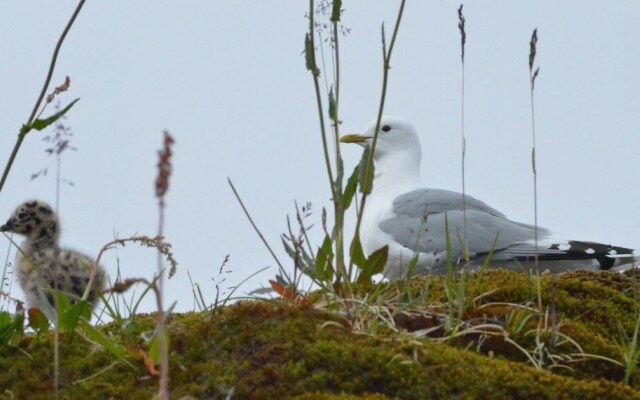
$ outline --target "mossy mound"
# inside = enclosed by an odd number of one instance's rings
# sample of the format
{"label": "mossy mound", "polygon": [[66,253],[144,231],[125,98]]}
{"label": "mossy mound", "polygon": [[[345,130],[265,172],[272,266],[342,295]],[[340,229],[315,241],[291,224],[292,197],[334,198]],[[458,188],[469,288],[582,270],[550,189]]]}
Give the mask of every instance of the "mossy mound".
{"label": "mossy mound", "polygon": [[[631,378],[632,386],[623,384],[624,367],[596,358],[579,361],[570,368],[537,370],[523,353],[499,335],[483,336],[475,332],[446,339],[446,334],[413,336],[409,332],[392,333],[394,329],[404,324],[411,331],[417,331],[427,322],[410,316],[385,333],[354,332],[348,319],[318,308],[317,304],[255,301],[239,303],[213,312],[174,314],[169,322],[171,397],[200,399],[225,398],[226,393],[233,393],[233,398],[277,399],[284,398],[306,399],[467,398],[640,399],[637,373]],[[632,334],[638,312],[635,299],[638,289],[636,280],[626,275],[577,273],[537,278],[506,271],[489,271],[471,277],[465,286],[468,299],[477,299],[464,309],[464,319],[471,321],[506,321],[515,308],[509,304],[543,303],[554,310],[555,327],[548,332],[570,336],[587,353],[622,361],[623,346],[615,340]],[[157,392],[157,378],[150,375],[140,359],[131,357],[134,368],[125,365],[101,347],[90,343],[76,334],[62,337],[60,343],[60,398],[149,399]],[[25,341],[22,348],[0,348],[0,398],[50,399],[53,392],[53,365],[52,334]],[[410,280],[413,306],[418,308],[448,303],[442,277],[421,277]],[[145,348],[139,334],[153,330],[153,315],[136,315],[134,330],[125,336],[122,327],[112,324],[102,328],[104,332],[133,351]],[[534,318],[523,321],[520,337],[516,331],[507,338],[526,348],[535,340],[527,335],[541,320],[530,326]],[[400,297],[408,293],[401,283],[383,285],[386,294],[397,289]],[[566,355],[563,344],[548,354]],[[537,340],[550,340],[540,335]]]}

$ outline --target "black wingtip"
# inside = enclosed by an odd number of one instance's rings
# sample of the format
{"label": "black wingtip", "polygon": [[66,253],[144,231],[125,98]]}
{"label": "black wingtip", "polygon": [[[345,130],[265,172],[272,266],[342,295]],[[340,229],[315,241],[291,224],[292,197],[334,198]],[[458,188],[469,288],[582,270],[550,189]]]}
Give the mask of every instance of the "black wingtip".
{"label": "black wingtip", "polygon": [[[555,244],[548,247],[554,252],[546,253],[542,252],[537,258],[540,261],[551,262],[557,261],[568,262],[575,262],[589,260],[599,263],[597,265],[600,270],[609,270],[616,265],[616,260],[620,258],[625,260],[634,257],[634,250],[632,249],[593,242],[573,241],[568,241],[568,247],[564,247],[559,244]],[[513,257],[519,261],[533,261],[536,257],[533,255]],[[628,261],[622,261],[623,264]]]}
{"label": "black wingtip", "polygon": [[610,270],[615,264],[617,257],[611,257],[613,256],[628,255],[632,257],[635,250],[632,249],[593,242],[571,241],[569,243],[571,247],[567,253],[584,253],[597,261],[599,265],[600,270]]}

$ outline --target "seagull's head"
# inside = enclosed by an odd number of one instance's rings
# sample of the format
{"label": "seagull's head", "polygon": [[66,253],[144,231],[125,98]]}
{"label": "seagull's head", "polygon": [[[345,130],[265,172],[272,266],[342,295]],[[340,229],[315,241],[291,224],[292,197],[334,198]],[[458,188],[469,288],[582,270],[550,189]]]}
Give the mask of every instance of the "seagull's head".
{"label": "seagull's head", "polygon": [[56,241],[59,231],[59,225],[57,217],[51,207],[42,201],[32,200],[24,203],[17,207],[11,216],[4,225],[0,226],[0,232],[11,232],[23,235],[32,240]]}
{"label": "seagull's head", "polygon": [[[408,158],[420,162],[421,154],[421,145],[416,131],[413,125],[407,120],[402,118],[391,116],[383,116],[380,121],[377,141],[375,151],[374,158],[378,163],[389,157],[397,157]],[[340,140],[343,143],[355,143],[364,146],[371,145],[377,126],[377,120],[374,120],[369,126],[363,134],[351,134],[343,136]]]}

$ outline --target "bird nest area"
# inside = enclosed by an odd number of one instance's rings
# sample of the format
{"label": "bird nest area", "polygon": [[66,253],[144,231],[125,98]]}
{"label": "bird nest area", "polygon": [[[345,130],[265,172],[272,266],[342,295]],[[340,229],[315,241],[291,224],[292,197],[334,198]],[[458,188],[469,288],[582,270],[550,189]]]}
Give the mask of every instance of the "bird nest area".
{"label": "bird nest area", "polygon": [[[211,311],[174,314],[167,320],[170,340],[170,388],[172,398],[296,398],[300,399],[469,398],[640,398],[640,373],[634,368],[638,359],[637,339],[638,303],[640,275],[637,270],[621,274],[578,271],[557,275],[530,275],[502,270],[488,270],[465,277],[422,276],[402,281],[355,288],[350,299],[317,291],[300,300],[245,301]],[[104,335],[128,350],[127,363],[80,333],[60,334],[59,342],[60,373],[58,377],[60,398],[152,398],[157,392],[157,378],[139,354],[155,324],[155,315],[140,314],[125,322],[98,326]],[[19,344],[0,347],[0,399],[51,398],[53,391],[53,332],[38,336],[26,335]]]}

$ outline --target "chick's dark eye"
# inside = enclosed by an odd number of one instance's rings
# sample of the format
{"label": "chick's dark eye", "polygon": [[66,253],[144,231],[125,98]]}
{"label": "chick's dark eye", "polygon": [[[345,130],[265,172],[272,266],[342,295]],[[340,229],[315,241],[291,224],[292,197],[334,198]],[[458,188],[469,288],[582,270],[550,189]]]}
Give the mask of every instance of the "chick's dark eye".
{"label": "chick's dark eye", "polygon": [[387,132],[389,132],[391,129],[392,128],[388,125],[386,125],[382,127],[382,131]]}

